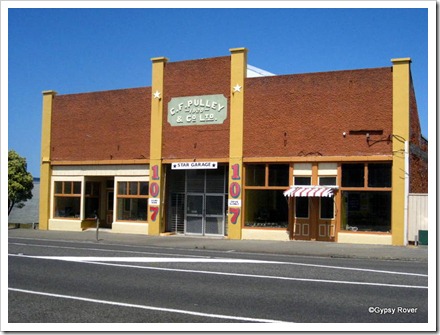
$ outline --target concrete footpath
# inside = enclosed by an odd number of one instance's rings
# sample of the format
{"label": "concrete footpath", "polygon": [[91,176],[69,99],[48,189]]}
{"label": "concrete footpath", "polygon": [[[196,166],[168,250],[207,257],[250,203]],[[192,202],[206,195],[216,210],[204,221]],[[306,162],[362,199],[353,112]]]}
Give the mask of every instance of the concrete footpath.
{"label": "concrete footpath", "polygon": [[191,237],[178,235],[164,236],[152,236],[116,233],[103,229],[99,229],[99,241],[96,241],[96,230],[92,229],[82,232],[48,231],[33,229],[8,229],[8,237],[26,238],[48,240],[71,241],[99,244],[106,244],[186,249],[203,249],[217,251],[228,251],[271,254],[277,254],[318,257],[351,258],[397,260],[428,262],[428,246],[408,246],[404,247],[394,246],[354,244],[308,241],[272,241],[250,240],[230,240],[225,238]]}

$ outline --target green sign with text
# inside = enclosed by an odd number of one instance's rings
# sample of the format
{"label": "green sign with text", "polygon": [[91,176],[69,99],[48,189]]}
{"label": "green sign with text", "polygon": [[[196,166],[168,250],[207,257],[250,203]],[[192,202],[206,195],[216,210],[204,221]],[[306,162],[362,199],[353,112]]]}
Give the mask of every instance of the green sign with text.
{"label": "green sign with text", "polygon": [[168,122],[173,126],[205,125],[214,124],[222,124],[227,117],[227,99],[224,95],[219,94],[215,95],[193,96],[172,98],[168,104]]}

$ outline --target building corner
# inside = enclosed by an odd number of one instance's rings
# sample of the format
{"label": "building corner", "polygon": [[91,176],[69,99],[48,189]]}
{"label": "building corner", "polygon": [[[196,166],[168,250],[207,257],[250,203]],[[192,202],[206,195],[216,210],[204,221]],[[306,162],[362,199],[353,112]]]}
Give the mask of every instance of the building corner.
{"label": "building corner", "polygon": [[399,58],[397,59],[392,59],[393,67],[392,82],[393,80],[393,95],[392,99],[393,107],[392,121],[393,127],[393,150],[392,181],[392,220],[391,224],[392,240],[392,245],[401,246],[407,244],[407,210],[408,202],[409,182],[408,145],[410,138],[410,68],[411,58]]}
{"label": "building corner", "polygon": [[40,193],[39,216],[39,230],[49,230],[50,209],[51,197],[50,198],[51,172],[51,126],[52,122],[53,100],[57,92],[51,90],[43,91],[42,122],[41,152],[40,173]]}

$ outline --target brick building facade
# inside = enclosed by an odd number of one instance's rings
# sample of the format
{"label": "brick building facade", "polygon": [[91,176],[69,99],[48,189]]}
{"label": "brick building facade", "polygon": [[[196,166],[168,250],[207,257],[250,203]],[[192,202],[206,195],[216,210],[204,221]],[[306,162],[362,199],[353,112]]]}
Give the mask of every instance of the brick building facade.
{"label": "brick building facade", "polygon": [[176,62],[171,62],[164,58],[153,58],[152,87],[63,95],[50,91],[43,92],[43,126],[41,180],[40,229],[81,230],[93,226],[97,215],[103,226],[118,232],[148,234],[179,234],[227,237],[233,239],[313,240],[404,245],[408,223],[403,209],[409,192],[427,193],[427,142],[421,135],[416,101],[410,73],[410,58],[394,59],[390,67],[317,73],[247,77],[247,49],[231,49],[231,56]]}

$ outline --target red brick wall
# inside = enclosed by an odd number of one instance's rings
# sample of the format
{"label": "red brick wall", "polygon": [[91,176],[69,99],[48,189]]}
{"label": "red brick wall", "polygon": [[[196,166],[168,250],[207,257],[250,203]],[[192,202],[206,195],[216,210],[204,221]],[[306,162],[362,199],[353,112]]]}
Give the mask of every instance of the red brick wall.
{"label": "red brick wall", "polygon": [[[230,110],[230,56],[179,62],[170,62],[165,65],[164,82],[164,108],[163,131],[163,157],[168,159],[179,158],[191,159],[192,158],[225,158],[229,157],[229,124],[230,120],[229,116]],[[222,94],[228,99],[227,118],[222,125],[192,126],[172,126],[168,123],[167,118],[168,102],[174,97],[195,96],[212,94]]]}
{"label": "red brick wall", "polygon": [[[392,132],[392,75],[391,68],[372,69],[292,75],[246,79],[245,100],[244,157],[283,157],[289,156],[378,155],[390,155],[392,151],[392,143],[386,140]],[[351,136],[349,132],[354,130],[383,130],[383,135],[372,135],[368,146],[365,134]],[[347,134],[344,139],[343,132]]]}
{"label": "red brick wall", "polygon": [[68,95],[57,95],[54,99],[52,120],[51,153],[53,161],[68,160],[78,161],[85,160],[104,160],[149,159],[150,133],[151,88],[135,88],[129,89]]}
{"label": "red brick wall", "polygon": [[[413,84],[411,78],[410,93],[410,143],[418,148],[419,150],[409,150],[413,151],[410,156],[409,164],[410,174],[410,193],[428,193],[428,162],[427,158],[428,146],[426,141],[421,138],[421,130]],[[418,151],[426,152],[426,157]]]}
{"label": "red brick wall", "polygon": [[[244,157],[269,157],[357,155],[391,155],[393,145],[387,140],[392,131],[392,77],[391,68],[386,68],[254,78],[246,79],[245,98]],[[151,88],[133,89],[55,96],[52,126],[52,160],[97,160],[149,158]],[[166,63],[164,77],[163,157],[167,159],[224,158],[229,157],[230,69],[230,56],[206,59]],[[228,100],[228,117],[222,125],[172,127],[167,120],[168,103],[172,97],[195,96],[222,93]],[[382,130],[382,135],[372,134],[368,145],[364,134],[354,135],[349,131]]]}
{"label": "red brick wall", "polygon": [[410,178],[409,193],[428,193],[428,162],[421,157],[415,154],[411,154],[409,163],[410,165]]}

